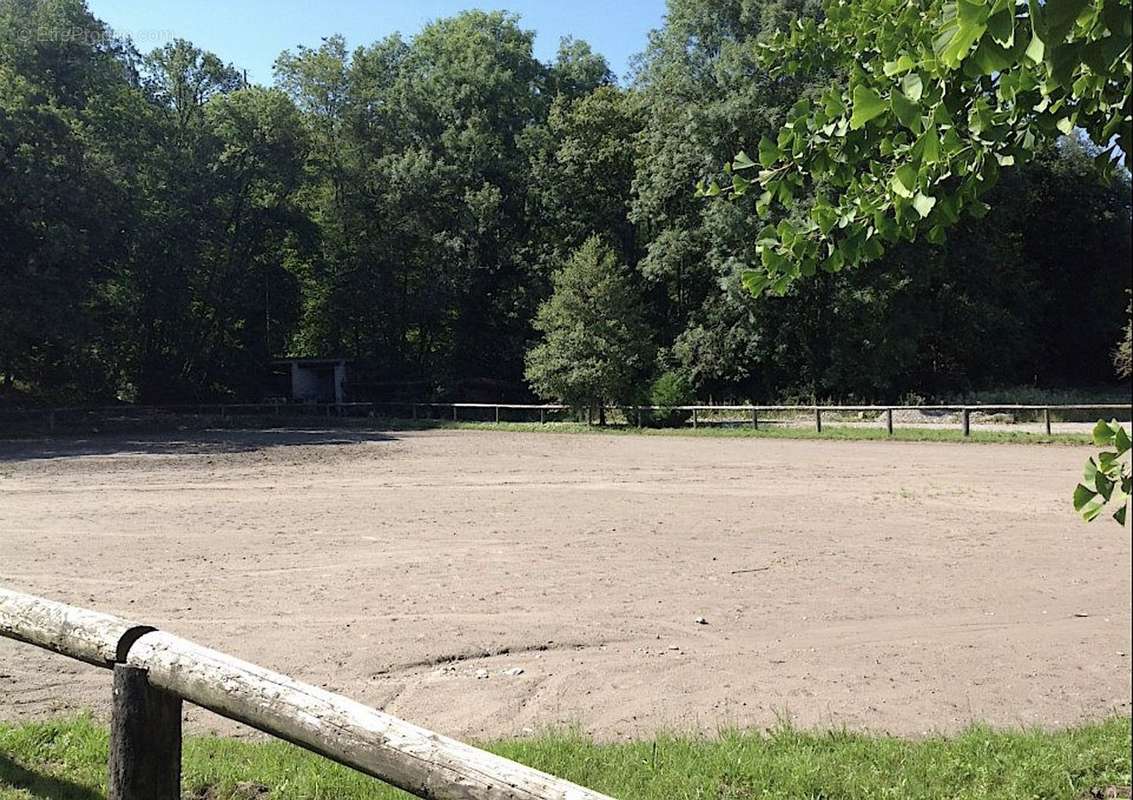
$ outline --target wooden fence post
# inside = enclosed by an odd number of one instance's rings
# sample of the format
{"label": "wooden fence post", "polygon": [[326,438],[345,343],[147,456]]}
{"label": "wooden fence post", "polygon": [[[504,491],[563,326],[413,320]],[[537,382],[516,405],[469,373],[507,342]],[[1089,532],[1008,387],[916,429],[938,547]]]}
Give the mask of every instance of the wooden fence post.
{"label": "wooden fence post", "polygon": [[181,749],[182,739],[181,718],[182,702],[180,697],[150,686],[145,669],[116,664],[113,669],[113,694],[110,733],[108,800],[179,800],[181,793]]}
{"label": "wooden fence post", "polygon": [[643,420],[642,409],[640,405],[636,406],[637,426],[639,429],[643,427]]}
{"label": "wooden fence post", "polygon": [[893,409],[889,408],[890,409],[886,409],[886,426],[888,435],[892,436],[894,432],[893,413]]}
{"label": "wooden fence post", "polygon": [[494,420],[496,424],[499,424],[500,420],[500,410],[498,405],[496,405],[494,411],[495,409],[495,420]]}
{"label": "wooden fence post", "polygon": [[540,408],[539,412],[540,418],[540,424],[545,424],[545,410],[544,408]]}
{"label": "wooden fence post", "polygon": [[758,419],[758,414],[757,409],[753,407],[752,409],[751,426],[753,430],[758,430],[759,426]]}
{"label": "wooden fence post", "polygon": [[1045,431],[1048,436],[1052,434],[1052,426],[1050,408],[1044,408],[1044,415]]}
{"label": "wooden fence post", "polygon": [[970,410],[965,407],[962,411],[962,428],[963,436],[966,437],[970,436]]}
{"label": "wooden fence post", "polygon": [[822,431],[822,425],[821,408],[815,405],[815,420],[816,432],[821,433]]}
{"label": "wooden fence post", "polygon": [[454,404],[452,409],[453,415],[453,421],[457,421],[458,419],[458,407]]}
{"label": "wooden fence post", "polygon": [[694,408],[693,411],[692,422],[693,420],[693,427],[695,430],[698,426],[698,409]]}

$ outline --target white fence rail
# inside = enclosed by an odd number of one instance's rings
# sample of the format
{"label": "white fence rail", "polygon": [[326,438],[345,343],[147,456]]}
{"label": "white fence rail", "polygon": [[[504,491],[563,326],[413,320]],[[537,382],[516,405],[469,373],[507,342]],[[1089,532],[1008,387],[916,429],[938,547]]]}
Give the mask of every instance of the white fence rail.
{"label": "white fence rail", "polygon": [[362,704],[145,625],[0,587],[0,635],[36,646],[114,671],[109,771],[109,800],[178,800],[180,796],[181,740],[181,701],[186,700],[327,757],[419,797],[435,800],[608,800],[612,798],[409,723]]}

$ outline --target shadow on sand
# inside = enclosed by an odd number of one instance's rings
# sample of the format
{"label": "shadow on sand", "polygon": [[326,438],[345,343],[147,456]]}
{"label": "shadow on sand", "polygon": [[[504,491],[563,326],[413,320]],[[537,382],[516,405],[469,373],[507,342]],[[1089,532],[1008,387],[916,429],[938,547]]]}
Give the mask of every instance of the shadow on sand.
{"label": "shadow on sand", "polygon": [[200,455],[250,452],[278,447],[340,445],[371,442],[394,441],[397,437],[387,432],[366,431],[346,429],[309,429],[288,427],[275,429],[211,429],[149,434],[98,434],[0,441],[0,462],[9,461],[131,454],[148,455]]}

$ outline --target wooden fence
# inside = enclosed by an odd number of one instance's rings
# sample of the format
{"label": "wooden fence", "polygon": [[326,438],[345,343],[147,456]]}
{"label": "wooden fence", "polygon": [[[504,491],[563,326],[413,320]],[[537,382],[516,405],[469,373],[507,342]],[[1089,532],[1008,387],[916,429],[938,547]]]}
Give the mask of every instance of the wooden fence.
{"label": "wooden fence", "polygon": [[0,635],[114,671],[109,762],[109,800],[179,800],[180,792],[182,700],[190,702],[320,754],[419,797],[437,800],[608,800],[612,798],[419,727],[362,704],[139,623],[29,595],[0,587]]}
{"label": "wooden fence", "polygon": [[[0,411],[0,433],[5,423],[35,420],[51,433],[64,423],[85,419],[131,418],[167,415],[207,416],[225,418],[249,417],[298,418],[377,417],[412,419],[451,419],[455,422],[476,418],[481,422],[503,423],[502,411],[542,424],[574,414],[573,407],[548,403],[420,402],[407,401],[393,402],[292,403],[210,403],[192,406],[116,406],[85,408],[22,409]],[[1132,403],[1084,403],[1080,405],[1020,405],[1014,402],[1000,405],[898,406],[607,406],[605,410],[623,416],[627,424],[641,426],[653,412],[680,412],[688,419],[680,425],[746,425],[753,428],[783,423],[782,415],[810,417],[819,433],[831,415],[846,414],[874,415],[885,420],[886,432],[894,433],[894,411],[909,411],[924,414],[954,414],[965,437],[971,435],[972,415],[999,412],[1030,414],[1040,419],[1048,436],[1053,430],[1053,419],[1085,411],[1095,418],[1103,412],[1119,411],[1126,420],[1130,415]],[[593,408],[585,411],[587,422],[593,422]],[[721,415],[739,415],[739,418],[720,420]],[[920,426],[932,424],[926,420]]]}
{"label": "wooden fence", "polygon": [[[547,423],[552,417],[573,414],[572,406],[556,404],[450,403],[400,401],[396,402],[357,402],[314,404],[277,403],[244,404],[232,403],[155,406],[128,406],[10,410],[0,414],[0,432],[3,419],[38,419],[48,431],[54,431],[59,423],[74,419],[167,414],[204,415],[223,418],[248,417],[342,418],[379,416],[417,420],[431,419],[459,421],[475,416],[481,421],[502,422],[501,410],[534,421],[536,414],[540,423]],[[963,435],[970,436],[973,414],[1001,412],[1013,413],[1026,412],[1041,418],[1046,434],[1052,434],[1053,419],[1077,412],[1088,412],[1096,418],[1103,412],[1119,412],[1128,420],[1133,404],[1111,404],[1030,405],[1024,404],[942,405],[690,405],[667,407],[646,405],[606,406],[605,411],[622,414],[628,424],[642,426],[650,414],[677,412],[684,414],[693,428],[713,424],[746,425],[752,428],[783,422],[768,416],[788,414],[811,417],[815,430],[821,432],[830,415],[850,413],[871,414],[883,417],[888,434],[894,434],[894,413],[903,411],[930,414],[956,414]],[[740,419],[722,421],[710,418],[722,414],[743,415]],[[586,421],[592,421],[592,410],[586,410]]]}

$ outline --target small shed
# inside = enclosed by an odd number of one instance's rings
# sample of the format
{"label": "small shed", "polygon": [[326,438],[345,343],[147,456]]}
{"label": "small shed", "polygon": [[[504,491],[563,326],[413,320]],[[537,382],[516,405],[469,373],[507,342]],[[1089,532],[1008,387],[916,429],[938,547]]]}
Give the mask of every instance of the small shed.
{"label": "small shed", "polygon": [[340,358],[285,358],[272,361],[277,373],[283,373],[289,380],[289,400],[308,403],[334,403],[339,404],[345,402],[345,387],[347,375],[347,360]]}

